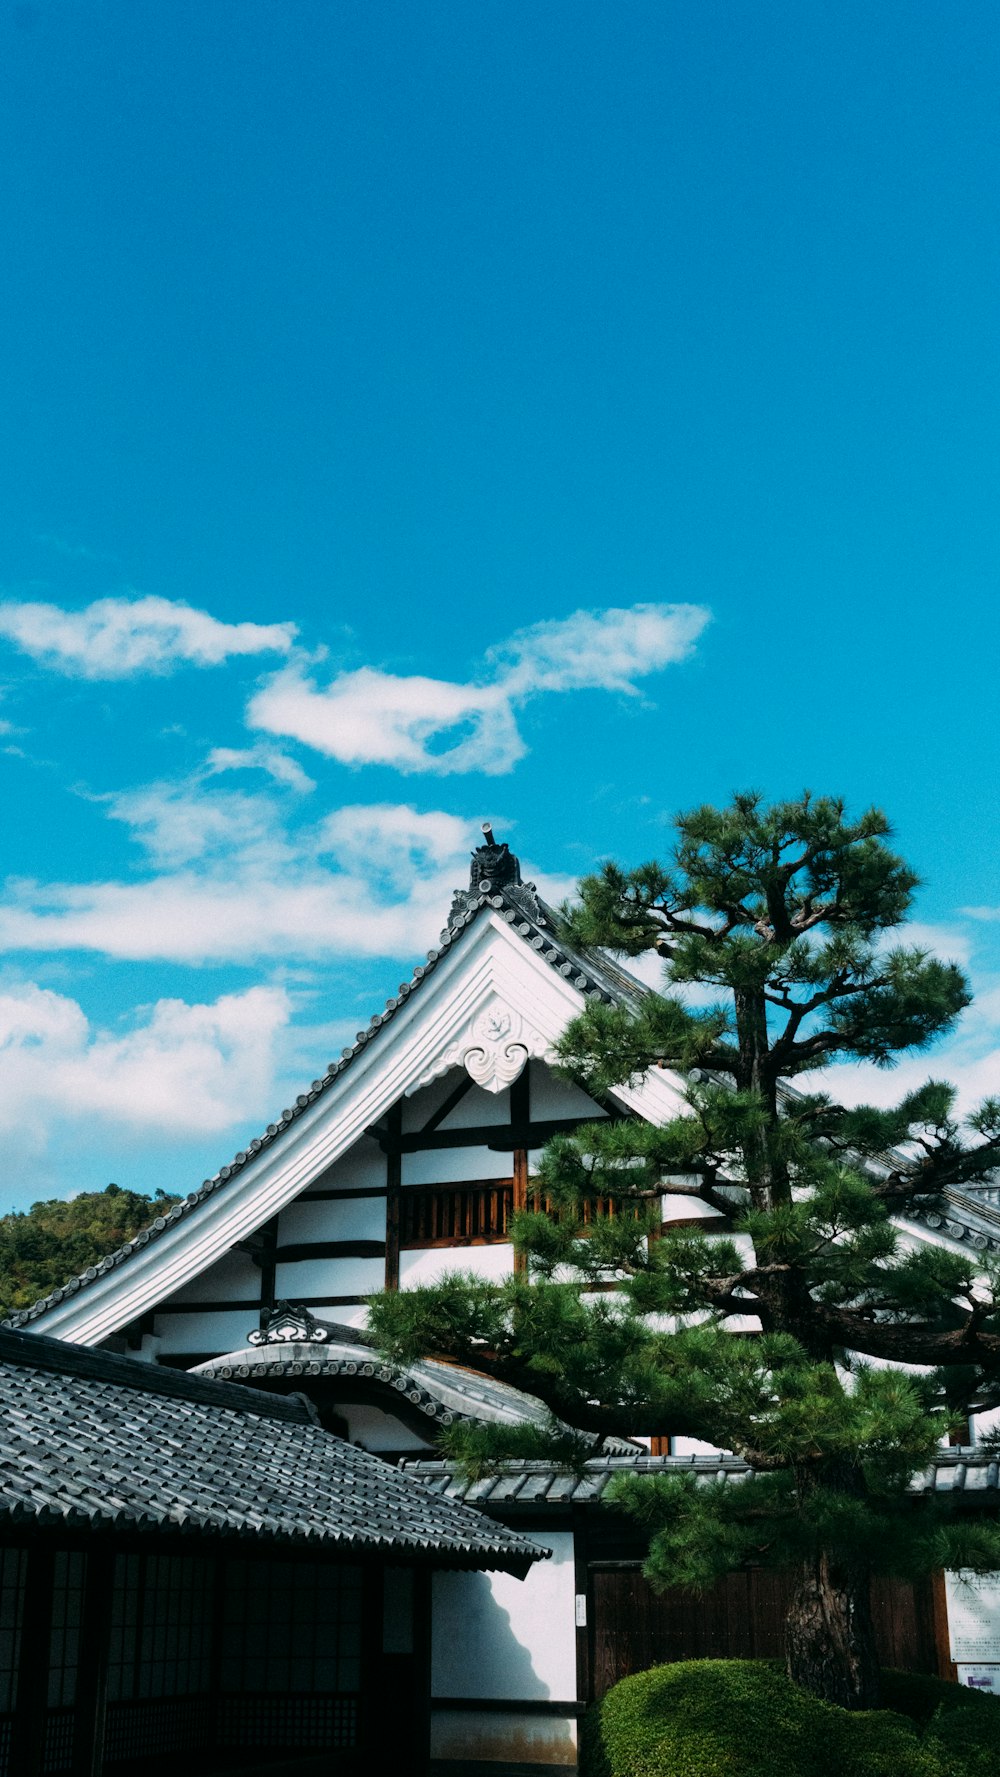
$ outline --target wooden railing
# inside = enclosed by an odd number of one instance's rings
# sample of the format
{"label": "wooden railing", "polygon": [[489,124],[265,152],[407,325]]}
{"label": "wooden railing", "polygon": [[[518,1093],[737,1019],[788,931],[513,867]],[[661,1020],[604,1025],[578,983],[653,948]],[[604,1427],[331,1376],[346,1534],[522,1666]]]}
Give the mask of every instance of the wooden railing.
{"label": "wooden railing", "polygon": [[513,1202],[513,1178],[403,1188],[400,1197],[400,1249],[455,1245],[487,1244],[505,1241]]}
{"label": "wooden railing", "polygon": [[[514,1205],[514,1182],[512,1178],[404,1188],[400,1195],[400,1248],[407,1250],[426,1247],[499,1243],[509,1240],[509,1224]],[[597,1220],[623,1215],[636,1216],[642,1213],[642,1205],[624,1204],[611,1198],[601,1197],[583,1203],[580,1219],[585,1227]],[[529,1187],[525,1208],[558,1215],[548,1198]]]}

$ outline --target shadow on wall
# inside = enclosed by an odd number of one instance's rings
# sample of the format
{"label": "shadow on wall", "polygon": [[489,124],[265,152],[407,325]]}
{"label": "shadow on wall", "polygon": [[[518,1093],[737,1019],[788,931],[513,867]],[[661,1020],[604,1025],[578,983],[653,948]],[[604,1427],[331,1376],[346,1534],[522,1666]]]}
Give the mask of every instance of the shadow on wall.
{"label": "shadow on wall", "polygon": [[[435,1696],[524,1700],[545,1700],[552,1695],[551,1685],[537,1671],[532,1649],[515,1632],[512,1616],[496,1596],[496,1578],[482,1572],[435,1575],[433,1690]],[[546,1623],[532,1612],[536,1651],[543,1652],[546,1638]]]}

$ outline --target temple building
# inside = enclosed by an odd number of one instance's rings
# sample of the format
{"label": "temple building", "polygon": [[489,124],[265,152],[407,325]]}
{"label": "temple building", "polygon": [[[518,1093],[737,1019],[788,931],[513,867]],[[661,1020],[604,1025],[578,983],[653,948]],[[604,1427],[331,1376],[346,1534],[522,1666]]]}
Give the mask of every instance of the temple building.
{"label": "temple building", "polygon": [[[569,1020],[589,1001],[636,1004],[647,990],[607,953],[573,946],[510,850],[487,830],[436,946],[326,1071],[227,1165],[135,1239],[9,1322],[10,1326],[113,1354],[157,1375],[187,1373],[177,1386],[253,1389],[276,1404],[303,1396],[325,1436],[374,1457],[442,1504],[475,1505],[543,1559],[469,1563],[470,1572],[441,1561],[429,1578],[427,1748],[440,1773],[574,1769],[578,1716],[620,1674],[666,1658],[777,1651],[783,1595],[775,1576],[735,1575],[708,1600],[655,1599],[640,1576],[641,1548],[633,1531],[599,1502],[609,1476],[623,1466],[692,1466],[698,1475],[737,1479],[742,1466],[718,1451],[678,1440],[606,1447],[579,1478],[527,1463],[471,1488],[443,1466],[434,1451],[439,1430],[461,1416],[510,1421],[548,1417],[537,1401],[459,1367],[427,1361],[403,1369],[386,1361],[365,1338],[366,1299],[374,1290],[412,1288],[458,1270],[498,1279],[518,1265],[507,1233],[511,1214],[531,1201],[533,1162],[552,1135],[604,1117],[667,1121],[682,1104],[682,1080],[663,1068],[596,1101],[553,1071],[554,1046]],[[950,1671],[953,1659],[943,1581],[935,1587],[888,1586],[875,1602],[884,1657],[915,1669]],[[1000,1252],[1000,1216],[988,1193],[950,1198],[946,1212],[908,1223],[909,1237]],[[967,1449],[948,1452],[914,1487],[962,1488],[970,1509],[996,1508],[997,1470]],[[691,1199],[663,1190],[663,1223],[691,1216]]]}

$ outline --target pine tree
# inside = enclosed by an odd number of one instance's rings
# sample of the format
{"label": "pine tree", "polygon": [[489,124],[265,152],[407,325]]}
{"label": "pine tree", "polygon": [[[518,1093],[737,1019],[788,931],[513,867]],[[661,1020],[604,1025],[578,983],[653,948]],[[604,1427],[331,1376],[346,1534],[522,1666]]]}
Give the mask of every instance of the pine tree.
{"label": "pine tree", "polygon": [[[809,797],[768,807],[757,794],[741,794],[726,809],[703,807],[679,817],[673,863],[587,876],[565,918],[570,939],[633,956],[652,950],[664,962],[664,990],[631,1008],[592,1004],[565,1031],[559,1056],[568,1073],[597,1097],[657,1066],[676,1070],[686,1084],[676,1117],[660,1128],[635,1119],[595,1122],[548,1145],[536,1183],[538,1209],[517,1216],[513,1233],[529,1269],[498,1285],[462,1279],[373,1301],[371,1326],[383,1344],[403,1357],[428,1352],[460,1359],[542,1397],[558,1420],[584,1434],[688,1435],[740,1454],[753,1470],[747,1480],[713,1487],[670,1476],[633,1476],[619,1485],[617,1499],[650,1533],[647,1572],[656,1584],[698,1587],[747,1562],[794,1569],[799,1577],[785,1627],[788,1674],[810,1692],[849,1707],[875,1706],[879,1680],[868,1594],[876,1570],[915,1576],[943,1566],[1000,1567],[1000,1533],[906,1492],[959,1415],[1000,1403],[1000,1265],[901,1238],[894,1219],[988,1175],[1000,1158],[1000,1099],[960,1123],[951,1086],[931,1080],[892,1109],[847,1108],[814,1087],[816,1071],[845,1058],[885,1067],[947,1031],[971,997],[960,969],[897,940],[917,879],[887,843],[889,824],[877,810],[849,820],[842,801]],[[666,1184],[724,1216],[719,1236],[690,1225],[660,1232],[660,1193]],[[496,1430],[458,1428],[451,1449],[468,1463],[494,1460],[508,1448]]]}

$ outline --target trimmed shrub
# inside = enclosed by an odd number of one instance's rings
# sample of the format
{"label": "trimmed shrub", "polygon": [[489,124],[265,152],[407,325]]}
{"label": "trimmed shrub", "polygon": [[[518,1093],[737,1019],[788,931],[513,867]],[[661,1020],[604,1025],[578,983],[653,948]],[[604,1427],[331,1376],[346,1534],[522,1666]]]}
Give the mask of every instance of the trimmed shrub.
{"label": "trimmed shrub", "polygon": [[1000,1710],[993,1699],[981,1696],[976,1699],[984,1708],[942,1708],[937,1711],[928,1728],[925,1744],[935,1749],[946,1777],[996,1777],[1000,1769]]}
{"label": "trimmed shrub", "polygon": [[996,1699],[977,1690],[931,1675],[883,1669],[881,1676],[882,1704],[884,1708],[908,1717],[924,1729],[934,1716],[956,1709],[990,1710],[996,1707]]}
{"label": "trimmed shrub", "polygon": [[[898,1674],[887,1687],[894,1701],[906,1699],[906,1712],[848,1712],[823,1703],[795,1687],[777,1667],[752,1661],[695,1661],[664,1666],[624,1679],[587,1715],[582,1746],[584,1777],[995,1777],[1000,1768],[1000,1738],[992,1739],[992,1700],[967,1695],[957,1686]],[[983,1705],[991,1723],[978,1738],[971,1724],[984,1714]],[[922,1741],[917,1722],[933,1718],[933,1726]],[[956,1724],[969,1719],[970,1727],[964,1734]]]}

